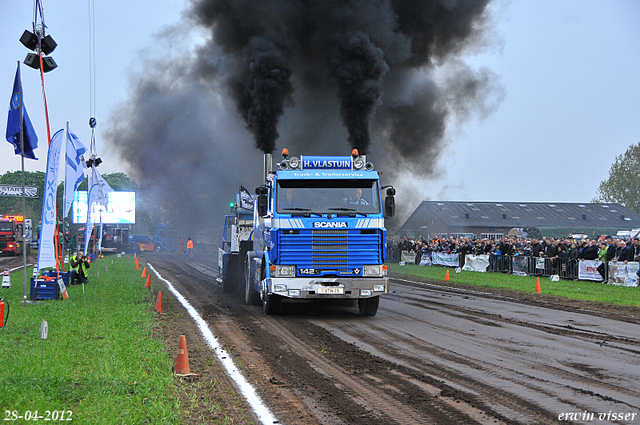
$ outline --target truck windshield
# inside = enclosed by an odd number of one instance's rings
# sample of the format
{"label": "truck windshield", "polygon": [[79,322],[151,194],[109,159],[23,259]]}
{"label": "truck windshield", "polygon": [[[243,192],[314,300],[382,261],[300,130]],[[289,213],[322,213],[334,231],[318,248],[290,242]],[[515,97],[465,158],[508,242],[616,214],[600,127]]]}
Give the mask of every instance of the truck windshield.
{"label": "truck windshield", "polygon": [[13,226],[11,222],[0,222],[0,232],[13,232]]}
{"label": "truck windshield", "polygon": [[304,213],[333,214],[350,213],[373,214],[380,213],[380,192],[377,180],[337,180],[278,180],[277,186],[276,201],[278,213]]}

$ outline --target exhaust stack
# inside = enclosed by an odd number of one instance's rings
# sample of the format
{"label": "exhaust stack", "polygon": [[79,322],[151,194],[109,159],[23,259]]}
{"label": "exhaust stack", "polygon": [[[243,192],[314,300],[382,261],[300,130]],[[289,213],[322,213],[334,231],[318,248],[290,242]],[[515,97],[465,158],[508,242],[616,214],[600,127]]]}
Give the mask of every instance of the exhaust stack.
{"label": "exhaust stack", "polygon": [[264,175],[264,181],[266,184],[268,175],[272,172],[273,168],[272,163],[272,154],[270,153],[265,153],[264,156],[264,169],[263,167]]}

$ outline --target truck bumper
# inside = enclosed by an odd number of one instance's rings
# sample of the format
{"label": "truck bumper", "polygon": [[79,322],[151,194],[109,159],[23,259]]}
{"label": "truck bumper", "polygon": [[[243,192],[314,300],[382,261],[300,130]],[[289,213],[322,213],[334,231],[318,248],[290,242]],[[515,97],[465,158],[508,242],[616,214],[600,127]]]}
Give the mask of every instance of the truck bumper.
{"label": "truck bumper", "polygon": [[381,295],[388,292],[388,277],[369,277],[367,278],[268,278],[262,282],[263,294],[272,294],[292,299],[354,299],[369,298]]}

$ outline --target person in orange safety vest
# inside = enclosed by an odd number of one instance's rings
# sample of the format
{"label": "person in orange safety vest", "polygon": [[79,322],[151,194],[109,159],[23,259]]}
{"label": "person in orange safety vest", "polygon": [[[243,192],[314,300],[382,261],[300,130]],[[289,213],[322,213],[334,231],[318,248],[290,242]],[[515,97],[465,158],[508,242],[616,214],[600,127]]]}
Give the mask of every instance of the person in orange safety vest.
{"label": "person in orange safety vest", "polygon": [[194,245],[192,240],[189,236],[188,238],[187,245],[186,244],[187,250],[187,254],[190,260],[194,259],[193,258],[193,247]]}

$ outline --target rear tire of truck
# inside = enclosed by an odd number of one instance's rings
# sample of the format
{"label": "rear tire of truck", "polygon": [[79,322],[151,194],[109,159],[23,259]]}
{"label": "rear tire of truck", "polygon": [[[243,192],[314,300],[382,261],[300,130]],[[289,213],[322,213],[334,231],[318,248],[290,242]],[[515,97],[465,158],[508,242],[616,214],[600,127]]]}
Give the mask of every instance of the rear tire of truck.
{"label": "rear tire of truck", "polygon": [[247,257],[247,262],[245,266],[245,289],[244,298],[245,304],[250,305],[260,305],[260,301],[259,294],[253,289],[252,284],[251,268],[252,266],[252,258],[249,254]]}
{"label": "rear tire of truck", "polygon": [[379,304],[379,296],[374,296],[376,297],[362,299],[358,299],[358,305],[360,314],[364,316],[375,316],[377,312]]}
{"label": "rear tire of truck", "polygon": [[241,273],[239,273],[239,265],[238,263],[239,259],[237,255],[224,255],[224,267],[225,273],[222,282],[222,289],[223,293],[232,293],[236,291],[237,284],[240,280]]}
{"label": "rear tire of truck", "polygon": [[265,294],[264,299],[262,303],[264,312],[268,315],[276,315],[280,313],[281,305],[282,298],[277,295],[273,295]]}

